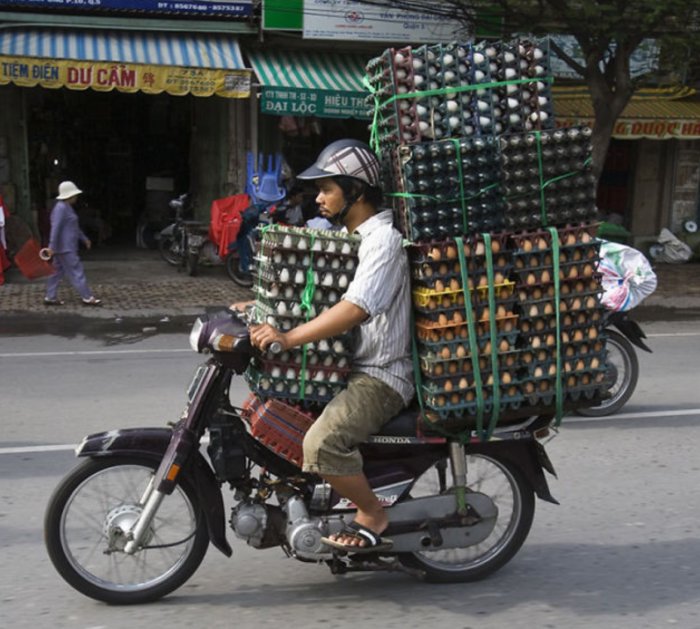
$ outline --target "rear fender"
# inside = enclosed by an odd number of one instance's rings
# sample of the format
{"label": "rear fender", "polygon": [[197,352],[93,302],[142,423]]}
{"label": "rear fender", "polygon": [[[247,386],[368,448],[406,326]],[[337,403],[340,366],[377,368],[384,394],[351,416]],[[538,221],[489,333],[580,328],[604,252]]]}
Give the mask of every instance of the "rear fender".
{"label": "rear fender", "polygon": [[[86,436],[76,449],[77,457],[111,457],[127,455],[132,456],[140,456],[153,460],[156,464],[160,462],[169,444],[172,433],[170,428],[134,428],[109,431]],[[224,506],[220,487],[210,467],[199,451],[187,471],[200,499],[200,505],[205,516],[211,542],[214,546],[227,556],[232,556],[232,550],[226,539]]]}
{"label": "rear fender", "polygon": [[631,319],[627,313],[617,312],[610,315],[609,322],[613,325],[635,346],[652,354],[652,350],[642,340],[647,338],[641,327],[635,320]]}
{"label": "rear fender", "polygon": [[492,441],[470,445],[467,450],[467,454],[484,454],[507,460],[516,466],[523,474],[539,498],[545,501],[555,504],[560,503],[551,495],[543,469],[556,476],[552,465],[543,446],[534,439]]}

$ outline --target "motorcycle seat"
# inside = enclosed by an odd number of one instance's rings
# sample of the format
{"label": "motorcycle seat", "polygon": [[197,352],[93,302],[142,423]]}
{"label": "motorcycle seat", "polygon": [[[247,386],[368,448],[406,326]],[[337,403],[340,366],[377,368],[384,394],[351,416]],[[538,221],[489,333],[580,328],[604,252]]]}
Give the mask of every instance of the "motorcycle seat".
{"label": "motorcycle seat", "polygon": [[406,408],[387,422],[375,436],[408,437],[416,437],[417,431],[417,424],[419,413],[420,412],[417,404],[413,403]]}

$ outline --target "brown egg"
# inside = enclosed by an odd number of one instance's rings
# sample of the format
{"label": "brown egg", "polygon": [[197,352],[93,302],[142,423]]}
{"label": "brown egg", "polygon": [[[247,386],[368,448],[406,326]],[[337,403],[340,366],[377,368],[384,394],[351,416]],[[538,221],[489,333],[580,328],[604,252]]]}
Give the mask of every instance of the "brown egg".
{"label": "brown egg", "polygon": [[494,273],[494,283],[497,284],[501,284],[505,281],[505,277],[501,272],[498,272]]}
{"label": "brown egg", "polygon": [[569,279],[574,279],[578,277],[579,273],[578,269],[576,265],[572,265],[569,270],[569,274],[568,275]]}
{"label": "brown egg", "polygon": [[529,260],[529,266],[532,267],[536,267],[540,265],[539,257],[535,256],[531,256]]}
{"label": "brown egg", "polygon": [[[533,299],[538,300],[542,298],[543,297],[543,293],[541,289],[539,288],[535,288],[532,293]],[[520,299],[523,300],[524,302],[524,299]]]}
{"label": "brown egg", "polygon": [[512,377],[510,373],[508,372],[503,372],[501,375],[501,382],[504,384],[510,384],[512,381]]}
{"label": "brown egg", "polygon": [[588,337],[589,339],[593,339],[597,338],[598,334],[597,328],[593,327],[589,330]]}
{"label": "brown egg", "polygon": [[484,321],[484,320],[488,320],[490,316],[490,311],[488,307],[484,307],[483,309],[479,320]]}
{"label": "brown egg", "polygon": [[540,336],[533,336],[531,342],[531,346],[536,349],[540,347],[542,343],[541,338]]}
{"label": "brown egg", "polygon": [[583,336],[583,332],[580,330],[575,330],[574,333],[573,338],[574,342],[582,341],[584,337]]}
{"label": "brown egg", "polygon": [[468,330],[467,326],[461,326],[458,330],[459,337],[465,339],[468,337]]}
{"label": "brown egg", "polygon": [[450,362],[448,365],[448,371],[450,375],[453,375],[457,373],[458,369],[458,364],[455,362]]}
{"label": "brown egg", "polygon": [[442,257],[442,253],[439,247],[432,247],[429,252],[428,255],[429,258],[435,261],[439,261]]}
{"label": "brown egg", "polygon": [[591,242],[592,238],[592,237],[588,232],[584,231],[580,234],[580,239],[582,243],[587,243]]}
{"label": "brown egg", "polygon": [[459,310],[458,310],[454,312],[452,320],[453,323],[461,323],[464,321],[464,317]]}
{"label": "brown egg", "polygon": [[457,345],[455,353],[458,358],[462,358],[466,356],[467,356],[467,351],[464,345],[460,344],[458,345]]}
{"label": "brown egg", "polygon": [[479,279],[478,286],[480,287],[484,287],[488,286],[488,277],[484,275],[481,275]]}
{"label": "brown egg", "polygon": [[521,356],[523,363],[528,364],[532,362],[533,358],[532,354],[528,352],[524,352]]}
{"label": "brown egg", "polygon": [[540,237],[537,241],[537,249],[546,249],[548,248],[548,244],[546,239],[542,237]]}
{"label": "brown egg", "polygon": [[585,364],[583,360],[579,360],[576,362],[575,369],[578,371],[585,369]]}
{"label": "brown egg", "polygon": [[566,238],[565,243],[566,245],[570,246],[575,244],[576,242],[576,235],[572,233],[569,233]]}
{"label": "brown egg", "polygon": [[544,269],[541,274],[541,282],[544,283],[549,283],[551,280],[551,275],[549,271],[550,270]]}
{"label": "brown egg", "polygon": [[436,406],[441,407],[445,406],[446,402],[447,401],[445,396],[441,395],[438,395],[435,400]]}
{"label": "brown egg", "polygon": [[465,392],[464,397],[465,401],[469,402],[473,401],[475,397],[475,393],[469,390]]}
{"label": "brown egg", "polygon": [[430,278],[433,274],[433,271],[432,266],[426,263],[422,265],[421,270],[422,274],[426,277]]}
{"label": "brown egg", "polygon": [[526,239],[522,241],[521,249],[522,247],[523,251],[528,252],[532,251],[533,247],[533,244],[531,240],[527,239]]}
{"label": "brown egg", "polygon": [[458,254],[457,251],[456,247],[452,245],[448,245],[445,250],[445,254],[448,259],[452,259],[456,258]]}
{"label": "brown egg", "polygon": [[450,329],[446,329],[443,334],[443,337],[445,341],[450,341],[454,340],[455,336],[455,335],[454,331]]}
{"label": "brown egg", "polygon": [[461,286],[459,282],[456,278],[451,278],[449,285],[450,290],[455,291],[460,290]]}
{"label": "brown egg", "polygon": [[593,275],[594,269],[592,265],[590,264],[586,264],[583,268],[583,273],[584,277],[589,277]]}
{"label": "brown egg", "polygon": [[440,363],[436,363],[433,367],[433,375],[437,376],[441,376],[444,372],[444,368],[442,364]]}
{"label": "brown egg", "polygon": [[533,376],[536,378],[541,378],[544,374],[542,367],[536,366],[533,372]]}
{"label": "brown egg", "polygon": [[449,266],[445,263],[444,262],[439,265],[438,270],[439,274],[444,276],[445,275],[449,272]]}
{"label": "brown egg", "polygon": [[538,387],[541,392],[545,392],[550,389],[550,384],[547,380],[543,380],[539,383]]}
{"label": "brown egg", "polygon": [[554,313],[554,306],[551,302],[546,302],[544,305],[543,310],[543,314],[546,315],[550,315]]}
{"label": "brown egg", "polygon": [[440,313],[438,316],[438,325],[443,326],[447,325],[448,321],[447,317],[445,313]]}
{"label": "brown egg", "polygon": [[537,283],[537,279],[535,275],[533,273],[529,273],[526,278],[526,284],[529,285],[534,285]]}
{"label": "brown egg", "polygon": [[436,279],[434,285],[434,290],[437,292],[443,292],[445,288],[444,285],[443,281],[439,279]]}
{"label": "brown egg", "polygon": [[556,365],[557,364],[551,364],[548,369],[548,374],[549,376],[553,376],[556,375],[557,370]]}
{"label": "brown egg", "polygon": [[476,246],[475,253],[475,255],[479,256],[483,256],[485,253],[485,246],[483,242],[479,241]]}
{"label": "brown egg", "polygon": [[600,366],[600,361],[597,357],[593,357],[591,360],[591,368],[596,369]]}
{"label": "brown egg", "polygon": [[509,350],[510,349],[510,345],[507,339],[502,339],[499,344],[498,348],[500,352],[505,352]]}
{"label": "brown egg", "polygon": [[556,344],[556,339],[554,335],[553,334],[549,334],[546,338],[546,345],[548,346],[552,346]]}
{"label": "brown egg", "polygon": [[459,389],[463,390],[468,388],[469,384],[466,378],[462,377],[459,381],[458,386]]}
{"label": "brown egg", "polygon": [[493,239],[491,245],[491,249],[493,253],[497,253],[500,252],[501,248],[501,244],[499,240]]}
{"label": "brown egg", "polygon": [[451,355],[450,350],[450,348],[446,346],[447,347],[443,347],[440,351],[440,354],[441,358],[445,359],[449,359]]}
{"label": "brown egg", "polygon": [[535,390],[535,386],[533,382],[528,381],[523,384],[523,389],[526,394],[530,394],[534,393]]}
{"label": "brown egg", "polygon": [[451,392],[453,389],[453,385],[451,381],[449,379],[444,382],[444,390],[447,392]]}
{"label": "brown egg", "polygon": [[566,383],[568,387],[575,387],[577,383],[577,381],[576,377],[572,375],[567,378]]}
{"label": "brown egg", "polygon": [[452,302],[450,296],[443,296],[441,300],[440,304],[443,309],[448,309],[452,306]]}

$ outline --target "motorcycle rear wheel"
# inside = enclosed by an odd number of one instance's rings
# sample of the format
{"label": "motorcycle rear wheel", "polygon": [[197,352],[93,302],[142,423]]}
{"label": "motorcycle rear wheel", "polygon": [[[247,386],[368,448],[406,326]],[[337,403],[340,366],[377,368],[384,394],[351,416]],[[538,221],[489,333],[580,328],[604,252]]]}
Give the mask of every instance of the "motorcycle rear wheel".
{"label": "motorcycle rear wheel", "polygon": [[[479,454],[473,455],[467,454],[467,492],[480,492],[490,497],[498,509],[497,521],[491,534],[481,543],[469,547],[432,551],[425,551],[400,555],[399,560],[409,568],[423,571],[426,581],[437,583],[452,583],[476,581],[484,578],[502,567],[515,555],[525,541],[533,522],[535,507],[534,492],[518,468],[508,461],[496,457]],[[410,495],[415,498],[453,491],[447,463],[447,486],[441,486],[438,466],[434,466],[419,477]]]}
{"label": "motorcycle rear wheel", "polygon": [[240,267],[240,259],[238,253],[234,251],[226,257],[226,271],[231,280],[239,286],[247,288],[252,287],[253,283],[253,273],[243,271]]}
{"label": "motorcycle rear wheel", "polygon": [[607,359],[607,370],[606,379],[610,396],[596,406],[577,409],[576,413],[582,416],[595,417],[601,417],[613,414],[620,410],[629,400],[636,388],[639,375],[639,364],[636,352],[628,339],[618,331],[608,328],[606,332],[607,340],[606,346],[608,354]]}
{"label": "motorcycle rear wheel", "polygon": [[63,479],[52,495],[45,517],[44,528],[45,541],[50,559],[61,576],[73,587],[84,595],[111,604],[138,604],[154,601],[168,594],[183,584],[196,570],[205,556],[209,541],[207,526],[195,490],[186,478],[181,479],[173,494],[164,499],[146,535],[145,547],[132,555],[123,552],[124,539],[119,531],[129,528],[141,510],[140,501],[158,463],[137,457],[124,456],[105,459],[86,459]]}

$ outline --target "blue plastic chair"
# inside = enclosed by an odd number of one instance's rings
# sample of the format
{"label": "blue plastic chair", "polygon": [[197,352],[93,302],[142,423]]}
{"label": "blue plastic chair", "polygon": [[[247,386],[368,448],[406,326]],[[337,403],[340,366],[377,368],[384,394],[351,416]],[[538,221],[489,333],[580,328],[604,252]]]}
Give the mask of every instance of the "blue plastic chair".
{"label": "blue plastic chair", "polygon": [[265,159],[264,154],[258,154],[257,164],[254,156],[250,151],[247,155],[247,174],[246,193],[250,196],[253,203],[257,205],[269,205],[277,203],[286,197],[286,190],[282,183],[282,154],[267,155],[267,169],[263,170]]}

